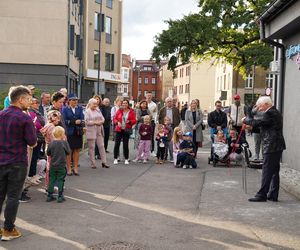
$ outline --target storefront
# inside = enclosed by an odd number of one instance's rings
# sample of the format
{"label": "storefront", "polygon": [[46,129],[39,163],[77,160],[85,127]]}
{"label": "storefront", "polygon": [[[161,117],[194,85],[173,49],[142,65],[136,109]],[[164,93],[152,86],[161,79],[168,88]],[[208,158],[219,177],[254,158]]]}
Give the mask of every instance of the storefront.
{"label": "storefront", "polygon": [[284,121],[284,135],[286,140],[287,148],[283,155],[283,162],[287,164],[288,167],[297,171],[300,171],[300,156],[299,152],[300,144],[300,136],[298,136],[300,120],[300,35],[300,1],[295,0],[285,1],[279,0],[272,3],[260,18],[261,32],[261,39],[266,42],[271,44],[279,49],[279,56],[278,60],[280,65],[280,73],[275,95],[276,105],[283,115]]}

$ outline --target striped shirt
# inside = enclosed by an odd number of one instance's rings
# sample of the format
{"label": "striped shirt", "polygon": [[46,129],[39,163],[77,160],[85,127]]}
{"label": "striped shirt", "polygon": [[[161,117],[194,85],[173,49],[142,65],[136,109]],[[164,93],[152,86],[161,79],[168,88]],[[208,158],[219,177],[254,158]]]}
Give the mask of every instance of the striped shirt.
{"label": "striped shirt", "polygon": [[24,167],[28,165],[27,150],[27,145],[32,146],[36,144],[37,139],[36,134],[36,130],[31,117],[27,114],[23,112],[20,108],[13,106],[9,106],[8,108],[0,112],[0,166],[7,165],[17,164],[24,165]]}

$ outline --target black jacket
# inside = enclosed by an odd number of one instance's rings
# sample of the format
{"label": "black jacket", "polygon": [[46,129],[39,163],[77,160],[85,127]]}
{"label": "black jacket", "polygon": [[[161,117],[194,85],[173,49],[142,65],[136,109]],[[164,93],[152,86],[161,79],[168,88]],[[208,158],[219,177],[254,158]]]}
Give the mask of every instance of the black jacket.
{"label": "black jacket", "polygon": [[100,110],[105,120],[105,121],[103,125],[104,128],[109,128],[111,125],[111,108],[110,106],[106,107],[107,106],[102,106],[101,105]]}
{"label": "black jacket", "polygon": [[255,119],[248,118],[244,120],[244,124],[250,125],[254,127],[260,127],[261,139],[262,137],[263,145],[263,153],[265,154],[269,153],[280,152],[286,149],[285,141],[283,135],[283,120],[282,116],[278,110],[273,106],[269,110],[264,113],[262,119],[257,120]]}
{"label": "black jacket", "polygon": [[210,113],[209,112],[208,119],[208,123],[209,127],[214,128],[218,127],[216,126],[221,126],[222,128],[226,128],[227,126],[227,114],[222,111],[219,112],[215,110]]}

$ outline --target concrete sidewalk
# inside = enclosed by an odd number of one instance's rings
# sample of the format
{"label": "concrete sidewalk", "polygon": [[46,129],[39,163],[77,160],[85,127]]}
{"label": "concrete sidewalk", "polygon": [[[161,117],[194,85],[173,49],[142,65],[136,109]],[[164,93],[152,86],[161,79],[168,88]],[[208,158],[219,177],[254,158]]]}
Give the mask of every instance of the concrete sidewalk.
{"label": "concrete sidewalk", "polygon": [[[107,154],[112,168],[106,169],[101,168],[91,169],[86,153],[81,156],[80,176],[71,176],[66,179],[66,202],[59,204],[55,202],[45,203],[46,197],[42,189],[36,188],[31,190],[32,202],[20,205],[18,217],[16,224],[24,236],[11,242],[0,242],[0,249],[139,249],[167,250],[232,249],[300,249],[300,202],[281,189],[279,202],[251,203],[246,200],[256,192],[260,184],[260,172],[248,168],[247,174],[248,180],[248,195],[242,190],[242,169],[238,167],[232,168],[218,167],[214,168],[206,163],[210,147],[207,141],[198,154],[198,169],[175,169],[171,163],[163,165],[154,165],[154,158],[149,164],[141,164],[133,163],[129,165],[112,165],[112,154]],[[131,160],[135,151],[131,149]],[[114,143],[110,142],[110,152]],[[97,161],[99,167],[101,161]]]}

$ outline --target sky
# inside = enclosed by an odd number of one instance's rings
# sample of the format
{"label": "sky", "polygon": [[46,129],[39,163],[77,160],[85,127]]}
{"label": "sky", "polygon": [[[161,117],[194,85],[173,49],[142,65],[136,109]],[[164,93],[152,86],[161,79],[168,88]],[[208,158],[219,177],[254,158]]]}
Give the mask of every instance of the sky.
{"label": "sky", "polygon": [[123,0],[123,29],[122,54],[130,54],[132,58],[139,60],[144,59],[150,59],[152,49],[154,46],[154,37],[164,29],[167,29],[168,25],[164,23],[164,20],[173,19],[181,19],[185,15],[197,12],[198,8],[197,6],[198,0]]}

